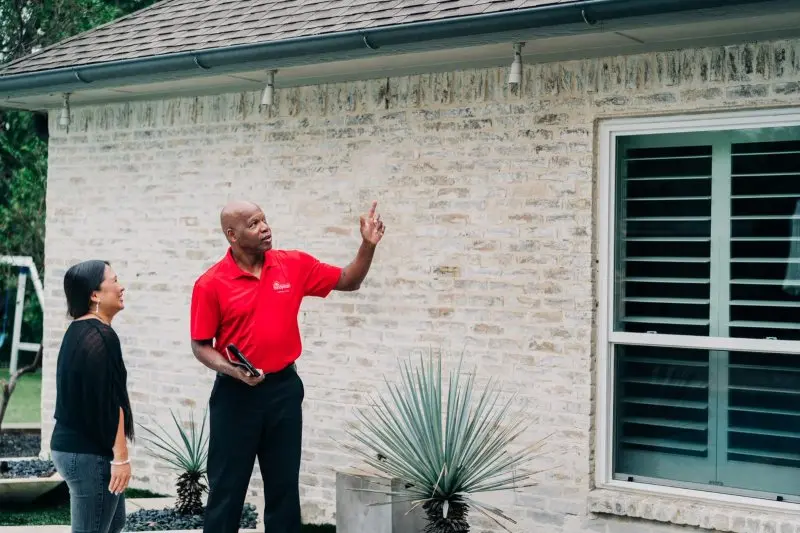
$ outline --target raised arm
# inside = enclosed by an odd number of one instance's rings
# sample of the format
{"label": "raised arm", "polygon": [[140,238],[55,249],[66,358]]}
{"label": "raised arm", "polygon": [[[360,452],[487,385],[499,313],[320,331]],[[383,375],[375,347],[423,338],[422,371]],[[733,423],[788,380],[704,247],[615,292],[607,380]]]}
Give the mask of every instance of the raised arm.
{"label": "raised arm", "polygon": [[360,216],[360,230],[362,238],[362,242],[357,252],[355,259],[343,269],[335,290],[342,291],[357,291],[366,277],[371,265],[377,245],[383,237],[385,230],[385,226],[381,219],[380,214],[376,214],[377,202],[373,202],[368,214]]}

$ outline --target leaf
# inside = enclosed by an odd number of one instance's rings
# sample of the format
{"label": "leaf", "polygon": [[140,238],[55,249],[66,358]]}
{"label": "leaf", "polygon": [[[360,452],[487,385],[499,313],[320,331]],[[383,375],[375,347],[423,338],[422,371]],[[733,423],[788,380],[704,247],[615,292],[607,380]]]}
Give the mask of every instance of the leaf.
{"label": "leaf", "polygon": [[207,472],[208,440],[206,432],[207,408],[205,408],[202,421],[199,425],[195,422],[193,413],[190,413],[189,422],[189,432],[185,429],[183,420],[170,410],[171,417],[173,421],[177,435],[177,439],[159,423],[154,420],[151,425],[140,425],[145,434],[142,438],[148,445],[146,449],[150,455],[165,462],[174,469],[184,473],[203,475]]}
{"label": "leaf", "polygon": [[510,449],[529,428],[524,411],[514,412],[515,396],[503,394],[497,381],[490,378],[483,388],[476,386],[476,372],[462,373],[463,353],[456,369],[450,370],[445,402],[441,357],[421,356],[418,362],[401,361],[396,383],[385,380],[386,393],[371,395],[367,406],[356,411],[357,424],[348,425],[347,432],[356,443],[341,446],[378,471],[402,482],[401,487],[391,494],[417,505],[433,500],[441,500],[443,516],[447,518],[452,500],[459,499],[496,521],[513,521],[499,509],[479,502],[473,498],[474,494],[504,490],[514,490],[535,484],[531,479],[538,471],[526,468],[527,463],[536,457],[542,441],[516,451]]}

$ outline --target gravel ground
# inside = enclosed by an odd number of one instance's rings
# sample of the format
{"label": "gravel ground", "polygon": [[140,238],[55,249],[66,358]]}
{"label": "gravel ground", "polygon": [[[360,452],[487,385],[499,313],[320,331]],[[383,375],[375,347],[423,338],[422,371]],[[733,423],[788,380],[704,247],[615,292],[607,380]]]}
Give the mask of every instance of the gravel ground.
{"label": "gravel ground", "polygon": [[40,434],[9,431],[3,431],[0,435],[0,458],[35,457],[39,455],[41,443]]}
{"label": "gravel ground", "polygon": [[[140,510],[127,514],[124,531],[165,531],[191,529],[203,529],[203,515],[185,516],[180,515],[172,508],[165,508],[160,510]],[[248,503],[244,507],[240,525],[240,529],[256,529],[258,516],[254,506]]]}
{"label": "gravel ground", "polygon": [[43,461],[38,459],[36,460],[10,461],[0,461],[0,478],[18,478],[41,477],[49,477],[55,473],[55,467],[51,461]]}

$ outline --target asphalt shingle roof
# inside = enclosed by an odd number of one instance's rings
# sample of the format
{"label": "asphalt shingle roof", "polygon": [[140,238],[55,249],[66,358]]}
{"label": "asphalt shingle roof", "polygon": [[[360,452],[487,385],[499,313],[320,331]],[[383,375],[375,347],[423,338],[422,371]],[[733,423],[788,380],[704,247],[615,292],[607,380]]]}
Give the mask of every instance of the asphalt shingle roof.
{"label": "asphalt shingle roof", "polygon": [[148,8],[71,38],[31,55],[24,57],[1,68],[0,76],[182,52],[237,45],[276,41],[291,38],[502,11],[521,9],[570,2],[576,0],[165,0]]}

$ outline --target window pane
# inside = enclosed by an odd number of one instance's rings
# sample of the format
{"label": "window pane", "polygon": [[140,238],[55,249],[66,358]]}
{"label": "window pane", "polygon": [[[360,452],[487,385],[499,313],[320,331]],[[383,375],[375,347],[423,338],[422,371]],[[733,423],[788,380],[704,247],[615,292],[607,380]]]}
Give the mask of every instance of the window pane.
{"label": "window pane", "polygon": [[617,187],[620,212],[617,218],[616,248],[618,252],[615,326],[617,330],[633,332],[655,332],[669,334],[708,335],[710,319],[711,191],[712,146],[637,147],[636,139],[621,140],[619,152],[622,156]]}
{"label": "window pane", "polygon": [[731,153],[731,207],[730,312],[729,335],[735,337],[762,338],[772,337],[789,340],[800,340],[800,129],[794,128],[783,135],[795,133],[797,140],[739,143],[732,144]]}
{"label": "window pane", "polygon": [[[616,182],[614,313],[611,322],[615,331],[704,336],[712,335],[800,341],[800,127],[624,137],[619,141]],[[617,345],[613,347],[615,364],[614,477],[668,484],[800,501],[800,356]]]}
{"label": "window pane", "polygon": [[714,441],[709,422],[714,415],[713,405],[709,400],[712,369],[708,351],[698,350],[635,346],[615,346],[616,374],[615,391],[616,395],[615,474],[625,476],[639,476],[697,483],[707,483],[715,478],[715,460]]}
{"label": "window pane", "polygon": [[722,440],[726,445],[725,453],[720,455],[720,479],[725,486],[771,492],[781,495],[800,495],[800,411],[800,356],[760,353],[730,352],[728,356],[727,395],[721,400],[727,403],[727,422],[722,429]]}

